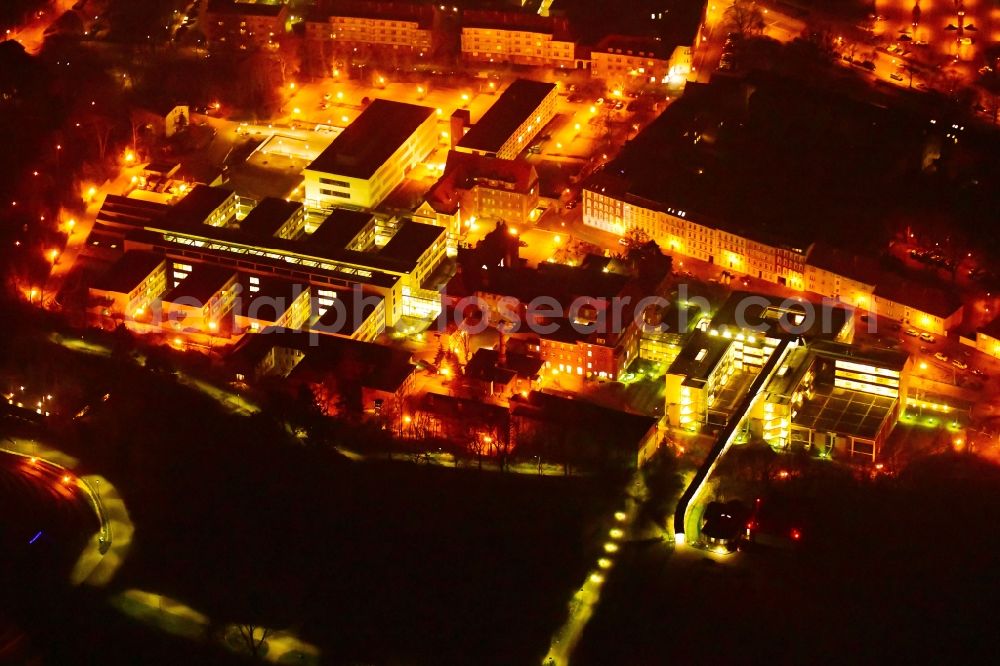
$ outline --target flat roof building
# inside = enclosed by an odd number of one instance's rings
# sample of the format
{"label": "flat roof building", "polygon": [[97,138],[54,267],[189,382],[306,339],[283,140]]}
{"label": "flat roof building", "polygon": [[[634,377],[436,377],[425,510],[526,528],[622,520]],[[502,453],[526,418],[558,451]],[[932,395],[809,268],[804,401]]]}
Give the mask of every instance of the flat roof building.
{"label": "flat roof building", "polygon": [[800,299],[790,299],[744,291],[734,291],[712,317],[709,327],[712,332],[732,337],[741,334],[773,339],[795,337],[849,341],[853,339],[853,310],[838,303],[829,301],[817,303]]}
{"label": "flat roof building", "polygon": [[515,446],[526,448],[541,441],[571,441],[573,452],[570,456],[576,465],[600,468],[609,464],[631,469],[639,467],[654,454],[660,442],[656,418],[634,414],[587,402],[533,390],[526,398],[516,394],[511,400],[511,415]]}
{"label": "flat roof building", "polygon": [[912,361],[907,353],[891,349],[863,348],[828,340],[817,340],[792,350],[785,358],[783,364],[762,389],[749,415],[751,431],[776,448],[815,447],[823,454],[839,453],[848,456],[871,460],[875,458],[906,405]]}
{"label": "flat roof building", "polygon": [[455,150],[505,159],[513,159],[524,150],[541,130],[554,117],[557,88],[555,84],[523,79],[517,79],[509,86],[479,120],[456,144]]}
{"label": "flat roof building", "polygon": [[420,317],[436,316],[441,307],[440,294],[426,281],[436,273],[445,257],[446,231],[440,227],[413,222],[385,225],[382,234],[388,239],[383,248],[374,244],[376,220],[370,213],[339,210],[332,213],[314,234],[291,239],[248,233],[234,225],[225,227],[191,223],[189,215],[162,215],[150,220],[146,215],[118,216],[108,223],[97,221],[91,235],[128,250],[150,250],[163,254],[175,264],[173,286],[179,286],[182,275],[188,273],[194,264],[210,264],[229,267],[242,273],[284,278],[323,289],[337,290],[359,285],[367,292],[381,295],[385,303],[385,325],[394,325],[403,314]]}
{"label": "flat roof building", "polygon": [[307,207],[322,209],[350,205],[366,208],[374,208],[402,181],[407,173],[430,153],[437,144],[436,116],[433,108],[376,98],[304,171]]}
{"label": "flat roof building", "polygon": [[195,186],[179,201],[169,208],[165,218],[168,223],[190,226],[195,226],[203,224],[216,227],[226,227],[235,219],[237,204],[237,197],[235,192],[222,188],[199,184]]}
{"label": "flat roof building", "polygon": [[143,251],[132,251],[124,253],[112,267],[98,278],[90,288],[89,293],[92,300],[96,301],[102,315],[126,318],[135,316],[145,310],[151,302],[163,295],[167,288],[167,261],[162,255]]}
{"label": "flat roof building", "polygon": [[267,197],[260,201],[240,223],[240,230],[250,235],[262,238],[274,237],[286,239],[293,239],[297,237],[303,232],[305,224],[305,209],[301,203],[273,197]]}
{"label": "flat roof building", "polygon": [[309,286],[283,279],[252,275],[239,275],[238,282],[240,288],[237,301],[238,307],[234,308],[233,333],[240,334],[248,331],[254,334],[270,327],[297,330],[308,324],[311,316],[311,291]]}
{"label": "flat roof building", "polygon": [[161,301],[162,314],[161,325],[169,330],[189,332],[213,332],[217,330],[223,317],[230,312],[237,294],[237,273],[232,269],[216,265],[200,263],[175,267],[175,279],[178,274],[177,268],[185,268],[184,277],[164,295]]}
{"label": "flat roof building", "polygon": [[333,209],[313,233],[304,239],[310,246],[322,250],[340,250],[345,249],[361,251],[369,249],[374,243],[376,223],[376,218],[372,213],[347,209]]}
{"label": "flat roof building", "polygon": [[377,294],[366,294],[356,287],[346,289],[316,289],[317,303],[320,315],[317,321],[310,326],[310,330],[321,334],[338,336],[369,342],[374,340],[385,330],[385,300]]}

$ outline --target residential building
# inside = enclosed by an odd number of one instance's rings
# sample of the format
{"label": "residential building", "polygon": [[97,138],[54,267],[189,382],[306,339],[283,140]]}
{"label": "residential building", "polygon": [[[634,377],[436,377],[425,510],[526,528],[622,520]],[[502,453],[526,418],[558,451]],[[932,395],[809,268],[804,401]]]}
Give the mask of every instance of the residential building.
{"label": "residential building", "polygon": [[245,49],[253,47],[274,46],[277,39],[286,32],[288,19],[288,8],[285,2],[268,2],[249,0],[206,0],[201,23],[209,44],[217,46],[224,45],[232,48]]}
{"label": "residential building", "polygon": [[651,84],[664,84],[674,87],[681,87],[693,71],[693,53],[700,39],[706,4],[686,0],[665,0],[663,10],[655,18],[656,32],[649,36],[613,34],[605,36],[591,50],[591,72],[593,77],[606,81],[609,87],[638,87]]}
{"label": "residential building", "polygon": [[355,0],[335,0],[331,2],[320,2],[306,20],[305,34],[307,39],[322,42],[331,42],[346,48],[364,46],[423,56],[431,52],[433,44],[433,30],[434,4],[414,4],[403,2],[359,2]]}
{"label": "residential building", "polygon": [[[588,266],[575,267],[551,263],[542,264],[537,269],[503,266],[477,267],[460,256],[461,272],[452,279],[442,297],[445,306],[451,308],[468,305],[495,326],[505,328],[512,336],[529,344],[530,350],[543,360],[545,371],[553,375],[566,374],[584,379],[617,379],[627,366],[637,358],[641,326],[635,312],[643,297],[659,294],[663,289],[667,276],[640,285],[637,279]],[[471,312],[461,312],[458,316],[476,316]]]}
{"label": "residential building", "polygon": [[463,135],[454,147],[458,151],[506,159],[514,159],[525,149],[554,116],[557,88],[555,84],[517,78],[500,96],[476,124]]}
{"label": "residential building", "polygon": [[304,170],[306,207],[328,209],[340,206],[356,206],[364,208],[374,208],[404,179],[407,173],[433,150],[437,143],[436,116],[432,108],[381,99],[376,99]]}
{"label": "residential building", "polygon": [[964,309],[960,301],[954,294],[936,286],[925,285],[904,278],[882,267],[876,259],[819,243],[811,249],[806,266],[806,290],[841,301],[890,319],[939,335],[944,335],[962,322]]}
{"label": "residential building", "polygon": [[583,223],[621,236],[630,229],[641,230],[668,252],[684,255],[719,265],[733,272],[744,274],[799,289],[804,288],[803,272],[809,244],[805,242],[794,243],[794,238],[783,242],[765,231],[749,228],[741,229],[703,214],[697,214],[631,192],[631,183],[625,178],[602,173],[588,179],[583,191]]}
{"label": "residential building", "polygon": [[425,199],[426,206],[431,214],[457,215],[466,226],[477,220],[484,221],[502,220],[519,226],[533,221],[539,198],[538,176],[534,166],[522,159],[509,160],[455,151],[449,151],[444,173],[428,192]]}
{"label": "residential building", "polygon": [[[604,80],[610,88],[666,83],[671,69],[672,50],[658,38],[620,35],[609,35],[601,40],[591,51],[591,77]],[[682,75],[686,77],[690,69],[690,54],[688,54],[687,71]]]}
{"label": "residential building", "polygon": [[569,21],[563,17],[543,17],[531,12],[508,10],[466,10],[462,16],[461,45],[462,57],[469,61],[555,67],[572,69],[577,66],[576,45],[569,33]]}

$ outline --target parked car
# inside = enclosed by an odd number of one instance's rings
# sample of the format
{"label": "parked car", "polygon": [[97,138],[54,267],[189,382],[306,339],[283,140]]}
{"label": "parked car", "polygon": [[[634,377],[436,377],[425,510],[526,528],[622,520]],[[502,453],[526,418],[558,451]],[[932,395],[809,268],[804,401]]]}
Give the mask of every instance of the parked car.
{"label": "parked car", "polygon": [[942,362],[946,362],[948,361],[948,357],[944,354],[941,352],[937,352],[934,354],[934,358]]}
{"label": "parked car", "polygon": [[968,369],[968,364],[962,360],[957,358],[952,361],[952,365],[958,369],[963,370]]}
{"label": "parked car", "polygon": [[906,336],[907,335],[913,337],[918,337],[921,335],[920,334],[917,330],[910,328],[905,331]]}
{"label": "parked car", "polygon": [[930,343],[936,342],[934,336],[925,332],[920,334],[920,339],[925,342]]}
{"label": "parked car", "polygon": [[890,79],[900,82],[901,82],[905,79],[904,78],[901,74],[897,72],[892,72],[894,73],[890,74]]}

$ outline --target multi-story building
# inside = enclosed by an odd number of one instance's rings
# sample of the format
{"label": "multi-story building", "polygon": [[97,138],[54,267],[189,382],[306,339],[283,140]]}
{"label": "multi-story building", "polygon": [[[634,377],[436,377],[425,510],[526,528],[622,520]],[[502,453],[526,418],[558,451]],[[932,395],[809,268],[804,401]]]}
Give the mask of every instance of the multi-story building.
{"label": "multi-story building", "polygon": [[517,339],[526,341],[531,351],[543,360],[545,371],[554,376],[564,374],[587,379],[617,379],[627,366],[638,357],[641,323],[635,312],[644,297],[656,295],[663,291],[668,277],[665,272],[657,279],[652,277],[641,285],[636,279],[592,266],[573,267],[545,262],[536,269],[489,266],[479,271],[470,265],[452,280],[442,297],[446,306],[467,309],[475,307],[488,322],[508,332]]}
{"label": "multi-story building", "polygon": [[304,170],[306,207],[324,209],[350,205],[366,208],[375,208],[404,179],[406,174],[432,151],[437,144],[436,115],[432,108],[381,99],[376,99]]}
{"label": "multi-story building", "polygon": [[119,260],[89,288],[90,300],[97,306],[100,315],[122,320],[142,314],[152,303],[167,291],[168,262],[159,254],[137,251],[124,253]]}
{"label": "multi-story building", "polygon": [[[609,87],[626,86],[630,84],[643,85],[653,83],[666,83],[668,75],[671,71],[671,49],[658,38],[620,35],[609,35],[601,40],[591,51],[591,73],[593,77],[604,80]],[[687,71],[691,71],[689,62]]]}
{"label": "multi-story building", "polygon": [[412,4],[400,2],[359,2],[351,0],[320,3],[306,20],[306,39],[322,42],[330,42],[350,48],[361,45],[406,53],[424,55],[432,52],[434,4]]}
{"label": "multi-story building", "polygon": [[573,69],[577,66],[576,45],[569,33],[568,19],[561,17],[543,17],[533,13],[495,10],[491,11],[467,10],[462,15],[461,50],[463,58],[470,61],[556,67]]}
{"label": "multi-story building", "polygon": [[[855,347],[851,344],[852,318],[848,309],[830,302],[819,304],[788,304],[777,299],[738,291],[722,306],[705,331],[695,330],[666,373],[666,419],[671,425],[694,430],[707,423],[718,425],[743,415],[725,411],[733,406],[731,393],[739,400],[749,397],[746,423],[750,437],[760,438],[774,448],[815,447],[823,455],[837,454],[874,460],[906,405],[912,361],[907,353],[894,350]],[[784,344],[786,350],[768,370],[768,363]],[[750,396],[744,384],[729,385],[739,381],[752,378]]]}
{"label": "multi-story building", "polygon": [[460,138],[455,146],[457,151],[506,159],[513,159],[526,149],[534,138],[554,116],[557,88],[555,84],[522,79],[517,79],[506,89],[476,124]]}
{"label": "multi-story building", "polygon": [[668,0],[665,4],[672,5],[656,19],[657,31],[653,36],[624,35],[616,34],[608,35],[599,41],[590,51],[592,77],[604,80],[611,87],[635,87],[651,84],[665,84],[674,87],[681,87],[693,70],[693,53],[699,41],[706,3],[694,3],[683,0]]}
{"label": "multi-story building", "polygon": [[630,182],[624,178],[601,173],[588,180],[583,191],[583,224],[621,235],[630,229],[639,229],[666,250],[719,265],[733,272],[744,274],[800,289],[804,288],[803,274],[808,245],[779,242],[755,230],[738,230],[701,215],[695,220],[695,214],[630,192]]}
{"label": "multi-story building", "polygon": [[164,295],[160,301],[161,313],[159,319],[160,325],[171,331],[184,332],[215,332],[219,330],[221,321],[231,310],[240,290],[237,288],[238,274],[233,270],[222,266],[209,264],[185,265],[186,271],[180,271],[180,267],[175,267],[175,279],[182,275],[177,284]]}
{"label": "multi-story building", "polygon": [[166,218],[169,223],[178,222],[195,225],[207,225],[217,227],[227,227],[233,223],[236,216],[238,200],[235,192],[221,188],[198,184],[192,189],[179,201],[174,205],[166,209]]}
{"label": "multi-story building", "polygon": [[514,224],[525,224],[532,220],[539,200],[539,188],[537,171],[531,164],[522,159],[506,160],[450,150],[443,175],[426,194],[425,205],[435,214],[458,214],[462,222],[467,223],[474,220],[502,220]]}
{"label": "multi-story building", "polygon": [[305,209],[301,203],[271,197],[267,197],[258,202],[254,207],[240,223],[240,231],[263,238],[274,237],[284,239],[295,239],[304,232],[305,224]]}
{"label": "multi-story building", "polygon": [[248,0],[207,0],[201,20],[209,45],[225,45],[233,48],[246,49],[252,47],[268,46],[276,44],[276,39],[286,32],[288,17],[288,8],[285,2],[268,2]]}
{"label": "multi-story building", "polygon": [[311,291],[308,285],[302,285],[286,280],[253,275],[240,275],[238,282],[241,288],[238,295],[238,307],[233,308],[232,334],[238,335],[247,332],[257,333],[271,327],[279,329],[300,330],[309,323],[312,313]]}
{"label": "multi-story building", "polygon": [[669,424],[684,428],[694,428],[708,421],[708,411],[716,405],[719,391],[729,383],[738,366],[733,338],[715,337],[697,329],[671,364],[665,375],[665,415]]}
{"label": "multi-story building", "polygon": [[906,352],[881,349],[863,349],[832,341],[817,341],[793,349],[779,369],[761,391],[749,414],[751,432],[776,448],[806,447],[815,449],[822,455],[840,454],[869,461],[876,458],[906,405],[912,361]]}
{"label": "multi-story building", "polygon": [[285,279],[312,287],[316,291],[321,313],[328,296],[356,287],[365,294],[381,300],[385,325],[394,325],[402,316],[433,317],[441,310],[440,294],[428,280],[435,277],[445,256],[447,234],[444,228],[410,221],[384,220],[381,247],[375,244],[375,221],[372,215],[341,210],[334,214],[313,234],[291,239],[250,234],[233,225],[219,227],[204,223],[201,216],[188,218],[174,214],[168,207],[132,209],[121,206],[117,197],[111,204],[113,210],[99,213],[92,235],[106,240],[119,252],[133,250],[153,251],[171,261],[173,280],[169,287],[177,287],[195,267],[203,264],[229,267],[244,274]]}
{"label": "multi-story building", "polygon": [[882,268],[876,259],[835,248],[825,244],[816,244],[811,250],[806,263],[806,282],[805,289],[849,304],[876,314],[942,336],[962,322],[964,309],[959,299],[949,292],[934,286],[923,285],[903,278]]}

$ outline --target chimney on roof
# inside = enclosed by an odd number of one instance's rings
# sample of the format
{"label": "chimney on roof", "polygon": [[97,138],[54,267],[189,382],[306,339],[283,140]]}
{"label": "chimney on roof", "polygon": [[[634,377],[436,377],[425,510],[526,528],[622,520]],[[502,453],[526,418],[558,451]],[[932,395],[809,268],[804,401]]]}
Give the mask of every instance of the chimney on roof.
{"label": "chimney on roof", "polygon": [[497,328],[498,332],[498,345],[497,349],[498,353],[497,362],[497,368],[506,368],[507,360],[506,352],[509,324],[505,321],[499,324]]}
{"label": "chimney on roof", "polygon": [[454,149],[465,133],[466,129],[471,123],[471,116],[468,109],[456,109],[450,117],[450,147]]}

